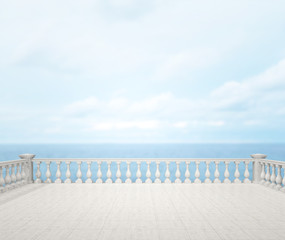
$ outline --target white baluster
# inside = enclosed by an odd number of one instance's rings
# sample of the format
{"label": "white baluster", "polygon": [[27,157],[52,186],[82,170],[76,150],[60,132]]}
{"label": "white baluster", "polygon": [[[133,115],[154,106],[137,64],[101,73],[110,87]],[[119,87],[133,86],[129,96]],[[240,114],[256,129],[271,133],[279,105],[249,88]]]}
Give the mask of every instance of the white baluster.
{"label": "white baluster", "polygon": [[91,180],[92,175],[91,168],[91,161],[87,161],[88,170],[87,171],[86,175],[87,179],[86,179],[85,183],[92,183],[92,178]]}
{"label": "white baluster", "polygon": [[169,165],[169,161],[166,161],[166,170],[165,175],[166,179],[165,179],[164,183],[170,184],[171,183],[170,176]]}
{"label": "white baluster", "polygon": [[10,183],[11,185],[11,179],[9,169],[10,169],[10,165],[6,165],[6,170],[5,183],[5,187],[6,189],[11,188]]}
{"label": "white baluster", "polygon": [[176,179],[175,178],[175,183],[182,183],[181,179],[180,178],[181,175],[180,170],[179,166],[180,167],[179,161],[176,161],[176,171],[175,175]]}
{"label": "white baluster", "polygon": [[64,183],[68,183],[68,184],[72,183],[71,178],[70,180],[71,175],[70,166],[70,161],[66,161],[67,168],[66,173],[66,181],[65,179]]}
{"label": "white baluster", "polygon": [[120,183],[118,184],[122,183],[121,177],[122,173],[121,175],[120,164],[120,160],[119,162],[118,160],[117,165],[116,179],[115,183]]}
{"label": "white baluster", "polygon": [[[251,183],[251,182],[249,178],[250,174],[248,168],[249,162],[247,161],[245,161],[245,168],[244,177],[245,177],[243,181],[243,183]],[[264,167],[263,165],[263,169],[264,171]],[[265,175],[265,172],[264,173]]]}
{"label": "white baluster", "polygon": [[208,183],[206,184],[211,183],[212,183],[210,179],[210,175],[209,166],[210,162],[208,161],[206,161],[206,170],[205,175],[206,179],[205,177],[205,183]]}
{"label": "white baluster", "polygon": [[62,183],[61,177],[60,164],[62,162],[58,161],[56,162],[57,166],[57,170],[56,174],[57,180],[56,178],[55,183],[59,183],[58,184]]}
{"label": "white baluster", "polygon": [[276,184],[276,178],[275,169],[275,165],[273,164],[271,164],[272,170],[271,179],[270,177],[271,182],[270,186],[271,188],[275,188]]}
{"label": "white baluster", "polygon": [[228,169],[229,165],[229,162],[225,161],[225,167],[226,165],[225,173],[224,174],[225,178],[223,183],[227,183],[225,184],[231,183],[230,179],[229,178],[230,174]]}
{"label": "white baluster", "polygon": [[4,167],[0,166],[0,192],[3,192],[4,191],[4,187],[5,181],[3,177],[3,168]]}
{"label": "white baluster", "polygon": [[145,183],[149,183],[148,184],[152,183],[151,177],[150,166],[150,162],[147,162],[147,170],[146,175],[147,179],[146,179]]}
{"label": "white baluster", "polygon": [[281,169],[281,165],[277,165],[277,171],[276,184],[278,184],[274,187],[278,190],[280,190],[282,187],[281,183],[282,183]]}
{"label": "white baluster", "polygon": [[101,183],[99,184],[103,183],[102,177],[101,166],[101,161],[98,161],[98,167],[97,178],[96,183]]}
{"label": "white baluster", "polygon": [[77,161],[78,169],[76,175],[77,177],[77,181],[76,179],[75,183],[79,184],[83,183],[82,178],[81,163],[81,161]]}
{"label": "white baluster", "polygon": [[127,180],[126,178],[125,183],[129,184],[132,183],[131,177],[130,166],[130,161],[125,162],[127,163],[127,170],[126,174]]}
{"label": "white baluster", "polygon": [[47,166],[46,177],[47,178],[45,182],[48,183],[52,183],[50,176],[51,177],[50,165],[51,163],[52,162],[48,161],[46,163]]}
{"label": "white baluster", "polygon": [[196,165],[195,178],[194,183],[197,183],[195,184],[200,183],[201,183],[200,177],[200,173],[199,166],[200,162],[198,161],[196,161]]}
{"label": "white baluster", "polygon": [[35,183],[37,183],[35,184],[42,183],[41,179],[41,175],[40,166],[41,162],[39,161],[36,162],[37,166],[36,177]]}
{"label": "white baluster", "polygon": [[261,166],[261,170],[260,179],[261,177],[260,184],[262,184],[262,186],[265,182],[265,163],[264,162],[260,162]]}
{"label": "white baluster", "polygon": [[282,165],[284,175],[283,178],[282,182],[283,186],[281,190],[281,191],[285,192],[285,165]]}
{"label": "white baluster", "polygon": [[156,178],[154,182],[158,184],[162,183],[161,182],[160,177],[160,172],[159,167],[160,163],[158,160],[156,163],[156,169],[155,176]]}
{"label": "white baluster", "polygon": [[136,178],[136,183],[141,184],[142,182],[141,177],[142,175],[140,167],[141,169],[141,162],[137,162],[137,165],[138,167],[136,175],[137,179]]}
{"label": "white baluster", "polygon": [[185,178],[184,183],[191,183],[190,177],[189,164],[191,162],[186,161],[186,165]]}
{"label": "white baluster", "polygon": [[107,183],[113,183],[112,179],[111,178],[112,175],[111,170],[111,161],[108,161],[107,164],[108,168],[106,176],[107,176],[106,184]]}
{"label": "white baluster", "polygon": [[11,166],[11,185],[12,187],[16,187],[16,181],[17,181],[15,173],[15,166],[17,165],[13,164]]}
{"label": "white baluster", "polygon": [[214,183],[221,183],[221,180],[219,179],[220,175],[219,170],[219,161],[215,161],[215,168],[214,177],[215,175]]}
{"label": "white baluster", "polygon": [[17,183],[17,185],[21,185],[22,184],[21,181],[22,177],[21,179],[20,167],[20,163],[17,164],[17,170],[16,177],[17,181],[16,179]]}
{"label": "white baluster", "polygon": [[269,182],[270,178],[270,164],[269,163],[265,164],[267,165],[267,171],[265,176],[266,182],[264,184],[265,186],[269,186],[270,184],[270,180]]}
{"label": "white baluster", "polygon": [[26,173],[25,168],[25,162],[22,162],[21,165],[21,180],[22,184],[25,184],[26,182],[26,176],[25,171]]}
{"label": "white baluster", "polygon": [[239,161],[235,161],[236,169],[235,170],[234,177],[235,175],[234,183],[241,183],[240,178],[239,180],[240,175],[239,168]]}

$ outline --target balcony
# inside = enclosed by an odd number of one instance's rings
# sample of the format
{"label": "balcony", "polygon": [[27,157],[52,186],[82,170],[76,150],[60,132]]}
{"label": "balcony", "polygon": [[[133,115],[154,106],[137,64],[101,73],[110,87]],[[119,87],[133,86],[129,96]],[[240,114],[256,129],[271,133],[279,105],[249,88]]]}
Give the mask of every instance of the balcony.
{"label": "balcony", "polygon": [[269,160],[263,155],[257,154],[248,159],[35,159],[33,154],[20,155],[21,159],[0,163],[0,208],[1,216],[0,233],[1,239],[138,239],[283,239],[285,235],[285,179],[284,174],[285,162]]}

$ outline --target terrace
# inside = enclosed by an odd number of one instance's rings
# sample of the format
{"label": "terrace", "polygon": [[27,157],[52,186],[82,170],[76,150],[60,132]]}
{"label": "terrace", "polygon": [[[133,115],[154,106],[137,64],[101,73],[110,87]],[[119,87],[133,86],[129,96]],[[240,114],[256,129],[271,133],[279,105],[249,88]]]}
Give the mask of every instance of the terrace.
{"label": "terrace", "polygon": [[284,174],[285,162],[269,160],[262,154],[254,154],[250,159],[37,159],[31,154],[22,154],[19,160],[0,162],[0,210],[1,214],[0,233],[1,239],[147,239],[283,239],[285,234],[285,179]]}

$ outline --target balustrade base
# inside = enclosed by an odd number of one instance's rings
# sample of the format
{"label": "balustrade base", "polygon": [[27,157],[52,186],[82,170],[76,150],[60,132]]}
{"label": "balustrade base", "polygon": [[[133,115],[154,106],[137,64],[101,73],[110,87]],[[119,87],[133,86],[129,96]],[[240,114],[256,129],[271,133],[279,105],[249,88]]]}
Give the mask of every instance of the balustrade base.
{"label": "balustrade base", "polygon": [[37,184],[43,183],[42,182],[42,180],[41,179],[37,179],[33,182]]}
{"label": "balustrade base", "polygon": [[137,184],[142,184],[143,183],[141,179],[138,179],[134,182]]}
{"label": "balustrade base", "polygon": [[152,180],[150,179],[146,179],[145,183],[147,184],[151,184],[152,182]]}
{"label": "balustrade base", "polygon": [[120,184],[122,183],[122,180],[120,179],[116,179],[115,183]]}
{"label": "balustrade base", "polygon": [[220,180],[216,178],[213,183],[217,184],[221,184],[221,181]]}
{"label": "balustrade base", "polygon": [[179,179],[176,179],[175,182],[177,184],[181,184],[183,182]]}
{"label": "balustrade base", "polygon": [[235,184],[238,184],[243,183],[238,179],[236,178],[234,181]]}
{"label": "balustrade base", "polygon": [[232,182],[228,179],[226,179],[222,182],[225,184],[231,184]]}
{"label": "balustrade base", "polygon": [[102,184],[103,182],[103,180],[101,179],[97,179],[96,182],[98,184]]}
{"label": "balustrade base", "polygon": [[110,184],[114,183],[113,182],[111,179],[107,179],[105,183]]}
{"label": "balustrade base", "polygon": [[162,183],[160,179],[155,179],[154,183],[157,184],[161,184]]}
{"label": "balustrade base", "polygon": [[131,179],[126,179],[125,182],[127,184],[131,184],[132,183]]}
{"label": "balustrade base", "polygon": [[167,184],[171,184],[172,183],[170,179],[165,179],[164,183]]}
{"label": "balustrade base", "polygon": [[93,182],[91,179],[87,179],[85,182],[85,183],[90,184],[94,183]]}
{"label": "balustrade base", "polygon": [[244,179],[243,183],[247,184],[251,184],[252,182],[247,178],[248,179]]}
{"label": "balustrade base", "polygon": [[194,182],[196,184],[201,184],[201,180],[199,179],[195,179]]}
{"label": "balustrade base", "polygon": [[191,184],[192,183],[190,179],[186,178],[184,182],[186,184]]}

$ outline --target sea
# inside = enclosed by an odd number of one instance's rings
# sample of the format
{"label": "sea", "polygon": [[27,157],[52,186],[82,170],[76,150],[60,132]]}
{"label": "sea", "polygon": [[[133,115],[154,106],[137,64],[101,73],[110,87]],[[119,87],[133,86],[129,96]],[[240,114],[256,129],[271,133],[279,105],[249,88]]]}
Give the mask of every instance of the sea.
{"label": "sea", "polygon": [[[0,144],[0,161],[14,160],[19,158],[18,154],[31,153],[36,155],[36,158],[198,158],[250,158],[250,154],[259,153],[266,154],[268,159],[285,161],[285,143],[267,144],[269,143],[249,144],[223,144]],[[73,162],[70,166],[71,172],[71,178],[74,182],[76,179],[77,164]],[[173,161],[169,166],[171,174],[171,181],[175,180],[176,165]],[[95,163],[91,166],[92,176],[92,180],[96,182],[96,172],[99,166]],[[115,181],[117,168],[116,162],[111,164],[112,179]],[[203,181],[206,168],[205,164],[201,162],[200,167],[201,177],[199,178]],[[230,175],[230,180],[234,179],[235,166],[232,162],[229,167]],[[123,182],[126,178],[125,174],[127,167],[126,163],[121,163],[122,178]],[[142,163],[141,169],[142,171],[142,181],[146,179],[145,174],[147,167],[146,163]],[[83,180],[86,180],[87,164],[83,162],[82,167]],[[103,162],[102,166],[103,180],[106,180],[107,164]],[[180,163],[181,176],[181,180],[184,180],[183,174],[186,169],[186,163]],[[155,179],[156,164],[152,162],[151,166],[152,180]],[[51,164],[52,180],[55,180],[56,164]],[[131,164],[132,181],[135,181],[136,166]],[[190,179],[194,181],[195,165],[190,165],[190,171],[191,175]],[[211,179],[214,180],[214,174],[215,167],[213,162],[210,166]],[[240,168],[241,175],[239,179],[244,180],[243,174],[246,167],[241,163]],[[45,180],[46,165],[41,166],[42,180]],[[61,168],[63,181],[65,178],[66,165],[62,164]],[[160,164],[160,170],[163,174],[166,168],[165,163]],[[221,163],[220,168],[221,173],[225,170],[225,166]],[[252,166],[249,166],[250,174],[250,178],[252,178],[251,170]],[[165,178],[162,173],[161,179],[163,182]],[[36,168],[34,168],[34,179],[35,177]],[[223,180],[224,178],[221,174],[220,179]],[[284,174],[282,168],[282,175]]]}

